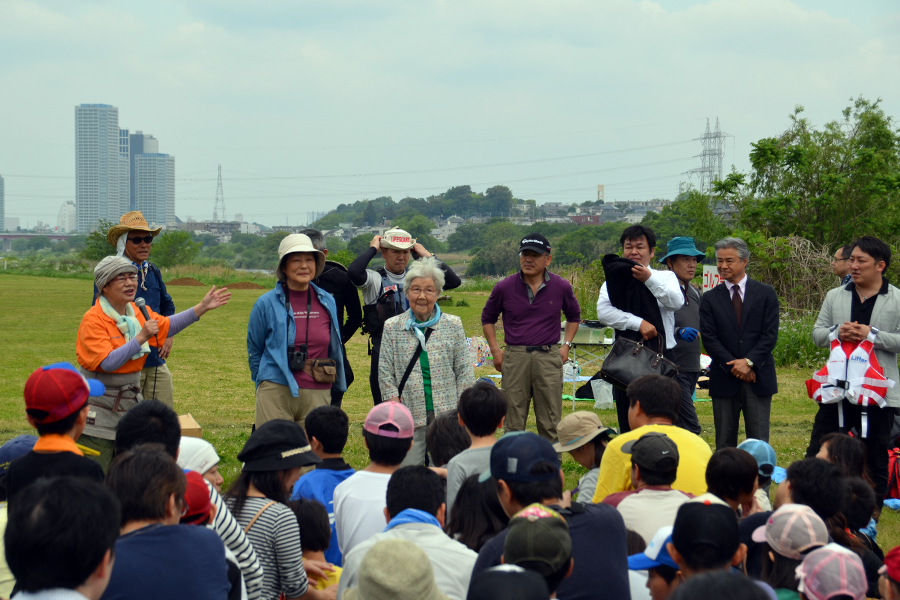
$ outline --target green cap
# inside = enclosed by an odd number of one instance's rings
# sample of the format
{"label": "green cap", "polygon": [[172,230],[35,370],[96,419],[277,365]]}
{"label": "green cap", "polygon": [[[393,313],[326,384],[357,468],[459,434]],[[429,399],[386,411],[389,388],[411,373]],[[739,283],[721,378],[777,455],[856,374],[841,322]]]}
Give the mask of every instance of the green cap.
{"label": "green cap", "polygon": [[503,555],[505,564],[537,563],[540,567],[533,569],[545,577],[555,574],[568,563],[572,556],[572,545],[567,523],[560,514],[536,502],[518,513],[510,520]]}

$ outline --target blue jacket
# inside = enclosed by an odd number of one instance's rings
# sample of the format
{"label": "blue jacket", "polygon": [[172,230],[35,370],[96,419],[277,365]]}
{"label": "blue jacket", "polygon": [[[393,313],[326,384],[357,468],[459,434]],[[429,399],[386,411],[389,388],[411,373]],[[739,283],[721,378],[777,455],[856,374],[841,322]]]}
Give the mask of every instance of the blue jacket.
{"label": "blue jacket", "polygon": [[[247,341],[249,365],[252,379],[258,386],[261,381],[270,381],[277,384],[288,386],[293,397],[299,397],[299,389],[292,372],[288,368],[287,356],[288,340],[294,341],[296,334],[295,321],[286,309],[283,285],[279,283],[275,288],[261,296],[253,306],[248,325]],[[340,391],[346,391],[346,386],[340,330],[336,315],[336,305],[332,296],[311,282],[310,287],[316,291],[319,300],[327,310],[331,318],[331,332],[328,356],[336,361],[336,381],[331,385]]]}
{"label": "blue jacket", "polygon": [[[139,268],[136,298],[141,296],[146,302],[148,307],[160,315],[168,317],[175,314],[175,305],[167,290],[158,267],[151,262],[149,266],[146,281],[143,281],[143,274]],[[157,346],[150,346],[150,353],[145,361],[144,368],[152,368],[167,362],[159,357]],[[95,286],[91,304],[93,305],[99,293]],[[142,285],[146,287],[144,290]]]}

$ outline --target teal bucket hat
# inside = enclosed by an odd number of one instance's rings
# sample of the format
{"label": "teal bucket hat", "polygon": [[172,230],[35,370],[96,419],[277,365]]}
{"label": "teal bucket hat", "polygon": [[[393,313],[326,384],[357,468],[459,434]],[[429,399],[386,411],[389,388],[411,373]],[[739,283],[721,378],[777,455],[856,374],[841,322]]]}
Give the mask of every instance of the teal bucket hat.
{"label": "teal bucket hat", "polygon": [[696,256],[699,262],[703,262],[706,256],[704,252],[699,251],[695,246],[694,239],[690,237],[676,237],[667,242],[667,254],[659,259],[659,263],[664,263],[667,258],[671,256],[683,255],[688,256]]}

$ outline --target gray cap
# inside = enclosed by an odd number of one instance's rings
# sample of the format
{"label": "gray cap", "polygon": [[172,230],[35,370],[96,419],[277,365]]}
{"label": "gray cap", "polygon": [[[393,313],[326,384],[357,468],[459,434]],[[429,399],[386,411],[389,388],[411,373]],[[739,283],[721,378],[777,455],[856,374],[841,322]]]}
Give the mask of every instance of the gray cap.
{"label": "gray cap", "polygon": [[644,468],[659,472],[673,471],[677,469],[679,458],[678,448],[674,441],[663,432],[648,432],[638,439],[627,442],[621,448],[622,452],[632,455],[632,463]]}

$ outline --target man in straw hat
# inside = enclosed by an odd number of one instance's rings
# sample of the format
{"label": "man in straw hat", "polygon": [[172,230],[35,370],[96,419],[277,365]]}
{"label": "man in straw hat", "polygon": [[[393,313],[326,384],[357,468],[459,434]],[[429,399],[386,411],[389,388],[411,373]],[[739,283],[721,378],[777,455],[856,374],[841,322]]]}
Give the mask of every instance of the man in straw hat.
{"label": "man in straw hat", "polygon": [[[138,269],[138,282],[136,296],[145,300],[148,307],[158,314],[168,317],[176,313],[174,302],[167,291],[159,268],[148,260],[153,240],[161,232],[161,227],[151,229],[140,211],[131,211],[122,216],[119,223],[111,227],[107,234],[107,240],[116,250],[116,255],[130,260]],[[170,407],[174,407],[174,392],[172,375],[167,366],[166,362],[171,350],[173,338],[167,338],[158,349],[153,345],[141,373],[140,385],[146,397],[158,399]],[[95,287],[93,299],[97,297],[98,291]]]}
{"label": "man in straw hat", "polygon": [[[387,319],[402,313],[409,308],[403,289],[404,279],[412,252],[417,259],[435,255],[427,250],[404,230],[395,228],[385,232],[384,236],[374,236],[367,251],[359,255],[347,269],[351,282],[363,291],[363,332],[369,334],[371,344],[370,385],[374,403],[379,404],[383,401],[378,380],[378,368],[383,327]],[[445,276],[444,290],[454,289],[461,285],[461,279],[448,267],[439,260],[439,265]],[[376,270],[367,269],[368,263],[380,253],[383,257],[386,265]]]}

